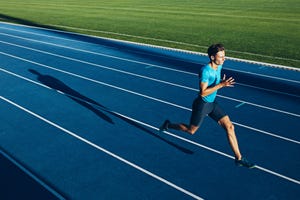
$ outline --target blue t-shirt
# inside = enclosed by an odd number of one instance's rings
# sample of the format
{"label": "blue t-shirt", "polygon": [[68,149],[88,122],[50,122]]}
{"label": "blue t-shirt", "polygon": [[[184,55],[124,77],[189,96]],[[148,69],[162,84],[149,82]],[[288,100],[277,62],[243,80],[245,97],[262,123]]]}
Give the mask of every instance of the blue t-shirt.
{"label": "blue t-shirt", "polygon": [[[217,69],[216,70],[212,68],[212,67],[208,64],[203,67],[202,67],[200,72],[199,75],[199,81],[201,82],[208,83],[208,87],[212,87],[220,83],[221,79],[221,73],[222,65],[219,65]],[[214,102],[215,99],[217,94],[217,89],[216,91],[206,96],[202,97],[202,99],[206,102]],[[200,94],[201,92],[201,87],[200,89]]]}

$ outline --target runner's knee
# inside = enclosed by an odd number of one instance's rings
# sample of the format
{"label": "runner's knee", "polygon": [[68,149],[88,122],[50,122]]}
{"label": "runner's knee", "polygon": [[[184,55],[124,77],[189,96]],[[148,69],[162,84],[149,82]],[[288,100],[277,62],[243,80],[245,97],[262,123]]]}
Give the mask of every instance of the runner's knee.
{"label": "runner's knee", "polygon": [[194,135],[196,131],[188,129],[186,132],[192,135]]}
{"label": "runner's knee", "polygon": [[226,116],[220,120],[219,123],[227,132],[233,132],[235,127],[234,126],[232,122],[230,120],[228,116]]}
{"label": "runner's knee", "polygon": [[195,134],[198,129],[198,127],[194,126],[189,127],[186,131],[188,133],[192,135]]}
{"label": "runner's knee", "polygon": [[230,122],[226,127],[226,129],[230,131],[234,131],[234,125]]}

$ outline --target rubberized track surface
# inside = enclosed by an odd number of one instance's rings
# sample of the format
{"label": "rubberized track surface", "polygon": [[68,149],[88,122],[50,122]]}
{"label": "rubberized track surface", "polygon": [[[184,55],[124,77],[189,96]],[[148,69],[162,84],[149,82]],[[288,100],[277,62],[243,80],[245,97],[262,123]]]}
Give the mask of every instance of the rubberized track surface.
{"label": "rubberized track surface", "polygon": [[233,88],[226,88],[219,91],[217,99],[233,121],[242,154],[258,165],[255,169],[236,167],[224,131],[210,119],[206,118],[202,126],[194,136],[174,131],[161,133],[157,129],[166,118],[176,122],[188,122],[190,115],[192,102],[198,91],[198,82],[197,71],[208,61],[205,55],[191,53],[69,33],[60,31],[0,23],[0,56],[1,94],[0,98],[1,118],[0,134],[1,160],[1,197],[8,199],[24,197],[40,199],[207,199],[296,199],[300,194],[300,161],[299,157],[300,149],[299,119],[300,115],[300,74],[298,70],[289,70],[228,59],[224,65],[223,73],[236,79],[237,85]]}

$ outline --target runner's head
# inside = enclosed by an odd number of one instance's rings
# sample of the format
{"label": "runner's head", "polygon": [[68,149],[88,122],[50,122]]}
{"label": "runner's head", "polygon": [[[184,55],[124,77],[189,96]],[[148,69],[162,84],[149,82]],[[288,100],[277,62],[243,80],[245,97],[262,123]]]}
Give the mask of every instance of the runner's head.
{"label": "runner's head", "polygon": [[214,63],[218,65],[220,65],[224,63],[225,59],[225,48],[222,44],[218,43],[220,44],[214,44],[209,47],[207,51],[208,55],[209,58],[211,63],[213,62]]}

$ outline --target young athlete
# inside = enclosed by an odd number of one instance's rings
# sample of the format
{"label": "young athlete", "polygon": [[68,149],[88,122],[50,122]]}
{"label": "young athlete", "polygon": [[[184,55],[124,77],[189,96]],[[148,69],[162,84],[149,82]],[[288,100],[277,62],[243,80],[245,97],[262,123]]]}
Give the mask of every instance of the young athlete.
{"label": "young athlete", "polygon": [[192,112],[189,125],[183,123],[175,124],[172,123],[168,120],[165,121],[160,128],[160,131],[165,131],[169,129],[173,129],[183,131],[193,135],[198,129],[201,125],[206,115],[210,116],[211,118],[224,128],[227,134],[228,140],[231,148],[235,156],[235,161],[236,165],[240,166],[244,166],[252,169],[255,165],[251,163],[245,158],[241,154],[238,146],[238,142],[235,133],[234,126],[231,121],[228,115],[224,112],[220,106],[215,100],[218,90],[225,87],[232,87],[235,83],[232,77],[226,79],[225,74],[221,80],[221,72],[222,66],[225,60],[225,47],[221,44],[213,44],[208,49],[208,54],[210,61],[207,65],[202,68],[199,74],[199,81],[200,91],[198,97],[194,101],[192,107]]}

